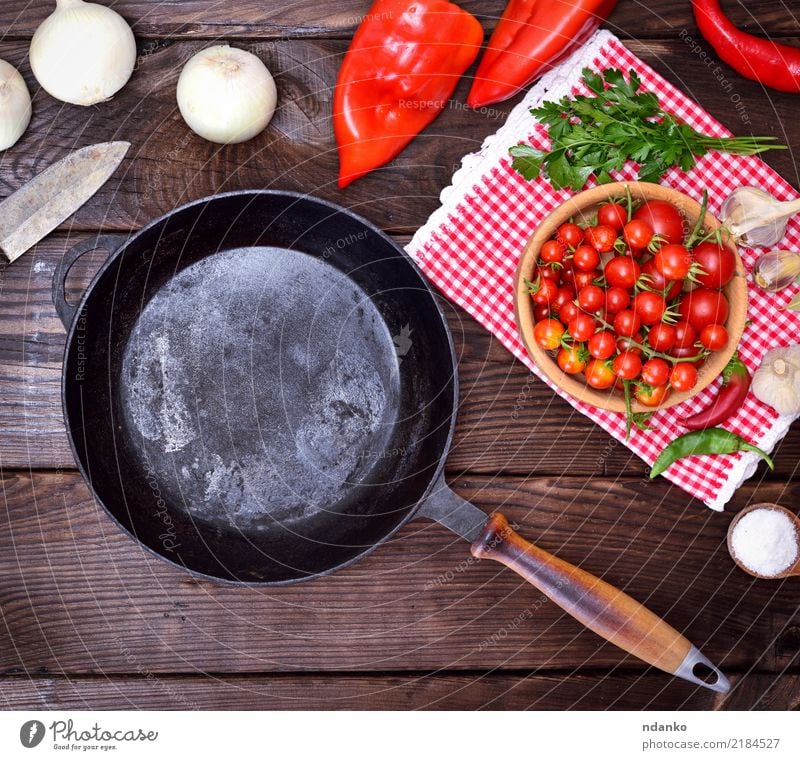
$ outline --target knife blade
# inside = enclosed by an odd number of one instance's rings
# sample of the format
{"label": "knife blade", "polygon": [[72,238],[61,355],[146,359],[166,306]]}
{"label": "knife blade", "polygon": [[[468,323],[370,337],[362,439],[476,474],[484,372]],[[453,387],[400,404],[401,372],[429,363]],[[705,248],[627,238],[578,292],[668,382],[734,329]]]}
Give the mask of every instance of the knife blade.
{"label": "knife blade", "polygon": [[12,262],[32,247],[86,203],[108,180],[119,165],[130,147],[129,142],[115,141],[88,146],[71,153],[46,169],[25,185],[0,203],[0,252],[8,262]]}

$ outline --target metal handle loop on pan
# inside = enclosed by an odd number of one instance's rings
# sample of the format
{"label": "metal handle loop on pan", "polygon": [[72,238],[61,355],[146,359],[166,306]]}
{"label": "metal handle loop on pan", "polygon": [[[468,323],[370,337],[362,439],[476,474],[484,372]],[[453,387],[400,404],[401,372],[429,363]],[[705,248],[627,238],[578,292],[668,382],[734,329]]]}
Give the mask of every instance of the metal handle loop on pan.
{"label": "metal handle loop on pan", "polygon": [[66,279],[72,266],[83,254],[96,250],[106,250],[109,255],[115,251],[128,240],[128,235],[102,233],[93,236],[77,244],[66,252],[55,269],[52,290],[52,296],[56,311],[66,329],[69,330],[77,311],[77,305],[66,300]]}

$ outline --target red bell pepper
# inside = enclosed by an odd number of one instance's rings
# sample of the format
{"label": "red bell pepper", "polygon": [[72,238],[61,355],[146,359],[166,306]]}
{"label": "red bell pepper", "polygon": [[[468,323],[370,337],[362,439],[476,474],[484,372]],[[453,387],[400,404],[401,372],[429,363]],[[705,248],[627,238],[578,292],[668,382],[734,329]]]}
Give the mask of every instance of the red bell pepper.
{"label": "red bell pepper", "polygon": [[724,13],[718,0],[691,0],[696,21],[701,34],[712,46],[721,59],[743,76],[777,90],[792,93],[800,92],[800,48],[776,42],[747,33],[738,29]]}
{"label": "red bell pepper", "polygon": [[468,106],[478,108],[508,99],[554,66],[595,31],[615,7],[617,0],[510,0],[491,38],[479,65],[474,82],[468,97]]}
{"label": "red bell pepper", "polygon": [[362,21],[345,56],[334,92],[333,124],[340,157],[339,187],[343,187],[391,160],[444,109],[461,76],[476,58],[483,40],[482,26],[474,16],[446,0],[376,0]]}

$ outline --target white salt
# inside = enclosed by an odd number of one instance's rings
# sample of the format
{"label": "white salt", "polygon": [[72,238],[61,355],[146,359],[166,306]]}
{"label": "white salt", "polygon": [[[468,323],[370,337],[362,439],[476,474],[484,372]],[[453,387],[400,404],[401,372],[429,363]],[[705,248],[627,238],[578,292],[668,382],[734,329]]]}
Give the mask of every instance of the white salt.
{"label": "white salt", "polygon": [[767,508],[760,508],[747,513],[736,523],[731,536],[731,545],[736,558],[754,574],[769,577],[777,575],[791,567],[798,559],[798,540],[794,521],[783,511]]}

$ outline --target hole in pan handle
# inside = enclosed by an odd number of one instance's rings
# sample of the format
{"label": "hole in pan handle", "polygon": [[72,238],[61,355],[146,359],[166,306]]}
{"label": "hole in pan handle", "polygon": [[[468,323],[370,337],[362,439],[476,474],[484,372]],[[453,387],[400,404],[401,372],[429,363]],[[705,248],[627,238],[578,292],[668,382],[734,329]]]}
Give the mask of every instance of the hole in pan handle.
{"label": "hole in pan handle", "polygon": [[52,297],[56,311],[66,329],[69,330],[77,311],[77,305],[66,301],[66,279],[71,268],[82,255],[97,250],[105,250],[110,255],[121,247],[128,239],[127,235],[102,233],[93,236],[77,244],[65,253],[55,269],[52,290]]}
{"label": "hole in pan handle", "polygon": [[516,533],[502,514],[488,515],[457,495],[443,482],[438,482],[420,513],[435,520],[472,542],[471,553],[475,558],[495,560],[512,569],[579,622],[605,639],[638,658],[668,673],[719,693],[726,693],[732,688],[727,678],[680,633],[666,622],[621,590],[581,569],[554,556],[527,541]]}

